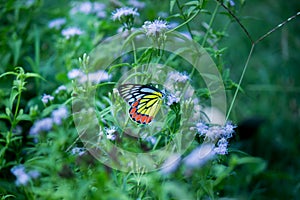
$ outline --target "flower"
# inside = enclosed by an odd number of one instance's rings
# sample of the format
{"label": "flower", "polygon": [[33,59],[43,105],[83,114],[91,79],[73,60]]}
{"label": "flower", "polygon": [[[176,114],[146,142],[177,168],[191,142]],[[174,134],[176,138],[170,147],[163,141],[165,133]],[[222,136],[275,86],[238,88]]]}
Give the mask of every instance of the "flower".
{"label": "flower", "polygon": [[73,3],[73,7],[70,12],[73,15],[78,13],[89,14],[95,14],[99,17],[102,18],[106,17],[106,13],[105,11],[106,5],[102,3],[97,2],[91,3],[93,2],[79,2]]}
{"label": "flower", "polygon": [[235,6],[235,2],[233,0],[229,0],[229,4],[232,8],[233,7]]}
{"label": "flower", "polygon": [[62,85],[60,86],[55,90],[55,94],[58,94],[62,91],[66,91],[67,90],[66,86]]}
{"label": "flower", "polygon": [[220,126],[210,126],[205,135],[205,137],[211,140],[212,141],[213,141],[221,137],[222,129],[222,127]]}
{"label": "flower", "polygon": [[52,20],[48,23],[48,27],[51,28],[59,29],[62,25],[66,23],[66,19],[64,18],[59,18]]}
{"label": "flower", "polygon": [[82,147],[74,147],[73,149],[72,147],[71,154],[74,155],[79,155],[79,156],[83,155],[86,151],[86,149]]}
{"label": "flower", "polygon": [[106,17],[106,13],[105,11],[106,5],[102,3],[96,2],[94,2],[93,7],[93,13],[94,13],[100,18],[104,18]]}
{"label": "flower", "polygon": [[124,7],[117,9],[116,10],[112,12],[112,18],[114,21],[118,21],[117,20],[124,25],[125,28],[129,30],[130,29],[131,29],[133,25],[134,19],[137,16],[139,16],[139,13],[138,13],[136,8]]}
{"label": "flower", "polygon": [[115,133],[117,129],[115,126],[111,126],[113,127],[107,128],[105,130],[107,135],[107,139],[112,140],[110,141],[114,141],[116,139],[116,135],[113,133]]}
{"label": "flower", "polygon": [[50,95],[44,94],[41,100],[42,100],[43,103],[46,104],[50,101],[53,101],[54,99],[54,97]]}
{"label": "flower", "polygon": [[29,180],[30,180],[30,176],[25,172],[25,167],[22,165],[17,165],[19,166],[15,166],[12,168],[11,169],[12,175],[13,173],[16,177],[17,178],[15,182],[17,186],[18,185],[26,185]]}
{"label": "flower", "polygon": [[52,129],[53,124],[53,120],[50,118],[45,118],[40,120],[39,120],[35,122],[33,126],[30,129],[29,134],[32,135],[36,135],[41,132],[44,131],[48,131]]}
{"label": "flower", "polygon": [[64,37],[66,37],[66,39],[70,39],[69,38],[74,36],[77,35],[82,35],[84,32],[80,29],[76,27],[68,27],[70,28],[63,29],[62,32],[61,32]]}
{"label": "flower", "polygon": [[78,80],[80,84],[81,83],[86,83],[88,81],[92,83],[97,84],[97,83],[110,80],[111,76],[112,75],[110,75],[106,72],[103,70],[98,70],[98,71],[87,74],[89,75],[84,75],[80,76]]}
{"label": "flower", "polygon": [[226,138],[227,139],[231,138],[233,133],[235,132],[234,129],[234,128],[238,127],[234,125],[230,122],[227,122],[223,127],[222,132],[222,136]]}
{"label": "flower", "polygon": [[168,75],[170,79],[174,80],[176,82],[180,82],[185,83],[188,79],[189,81],[189,77],[186,72],[181,73],[179,72],[170,72]]}
{"label": "flower", "polygon": [[172,94],[168,94],[170,95],[167,95],[167,105],[169,106],[175,103],[178,103],[180,100],[181,99]]}
{"label": "flower", "polygon": [[153,136],[147,136],[149,137],[145,137],[144,140],[152,144],[153,145],[155,145],[157,141],[157,138]]}
{"label": "flower", "polygon": [[53,111],[51,115],[53,121],[56,125],[60,125],[62,122],[62,120],[67,118],[68,116],[68,111],[66,107],[65,106],[61,106],[61,107]]}
{"label": "flower", "polygon": [[39,177],[40,173],[38,171],[34,170],[32,170],[27,173],[25,171],[25,167],[22,165],[18,165],[11,168],[11,173],[15,175],[17,179],[16,178],[16,182],[15,182],[17,186],[21,185],[25,185],[29,182],[31,178],[35,178]]}
{"label": "flower", "polygon": [[201,136],[204,136],[207,132],[209,128],[207,124],[201,121],[202,122],[198,122],[196,125],[196,128],[198,132]]}
{"label": "flower", "polygon": [[143,2],[141,2],[137,0],[129,0],[128,3],[128,4],[132,6],[140,9],[144,8],[146,4]]}
{"label": "flower", "polygon": [[214,150],[217,154],[224,155],[228,153],[227,150],[228,142],[225,138],[221,138],[218,142],[218,146],[214,148]]}
{"label": "flower", "polygon": [[157,19],[159,20],[152,21],[154,22],[148,21],[144,22],[144,25],[142,27],[144,30],[147,36],[156,38],[160,38],[160,37],[164,36],[165,32],[169,29],[169,27],[166,21]]}
{"label": "flower", "polygon": [[81,13],[88,14],[92,13],[92,8],[93,6],[91,2],[87,1],[85,2],[77,2],[73,4],[73,7],[70,12],[71,12],[71,14]]}
{"label": "flower", "polygon": [[25,3],[26,6],[29,7],[33,6],[35,2],[35,0],[27,0]]}
{"label": "flower", "polygon": [[32,170],[28,172],[28,174],[30,177],[35,179],[39,177],[40,175],[39,171],[35,170]]}
{"label": "flower", "polygon": [[69,79],[74,79],[85,75],[84,74],[80,69],[71,69],[73,70],[69,71],[67,75]]}
{"label": "flower", "polygon": [[224,126],[217,125],[209,126],[203,122],[198,122],[196,125],[197,132],[202,136],[204,136],[212,141],[223,137],[223,138],[227,139],[231,138],[233,133],[234,133],[234,128],[237,126],[232,125],[232,123],[231,122],[227,122]]}
{"label": "flower", "polygon": [[117,20],[121,22],[122,23],[124,23],[125,20],[126,22],[128,18],[134,18],[135,16],[139,16],[139,13],[138,13],[136,8],[124,7],[117,9],[116,10],[112,12],[112,18],[115,22]]}
{"label": "flower", "polygon": [[181,160],[180,158],[180,154],[174,154],[172,155],[168,158],[166,159],[161,168],[160,172],[165,175],[169,174],[175,171],[177,168]]}
{"label": "flower", "polygon": [[186,166],[192,168],[199,167],[203,166],[206,162],[210,160],[214,157],[215,153],[213,150],[213,149],[215,145],[211,143],[205,143],[207,144],[203,144],[192,151],[189,155],[185,157],[183,161]]}

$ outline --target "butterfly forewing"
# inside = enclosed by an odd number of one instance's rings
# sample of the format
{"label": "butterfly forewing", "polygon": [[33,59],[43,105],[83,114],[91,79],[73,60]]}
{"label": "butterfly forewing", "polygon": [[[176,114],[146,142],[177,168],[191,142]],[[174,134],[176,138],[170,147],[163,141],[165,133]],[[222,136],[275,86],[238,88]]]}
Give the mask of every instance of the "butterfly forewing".
{"label": "butterfly forewing", "polygon": [[163,94],[161,91],[154,87],[149,85],[131,84],[129,84],[119,85],[118,90],[119,92],[121,97],[131,106],[129,110],[129,114],[132,120],[136,121],[137,123],[144,124],[149,124],[155,116],[159,110],[162,103]]}

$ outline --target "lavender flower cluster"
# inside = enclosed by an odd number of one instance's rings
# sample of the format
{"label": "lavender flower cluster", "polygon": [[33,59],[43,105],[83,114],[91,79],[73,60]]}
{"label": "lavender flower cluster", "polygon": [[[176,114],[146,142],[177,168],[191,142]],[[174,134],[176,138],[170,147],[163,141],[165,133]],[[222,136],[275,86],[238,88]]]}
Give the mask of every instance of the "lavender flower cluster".
{"label": "lavender flower cluster", "polygon": [[54,124],[57,125],[61,125],[63,120],[67,118],[68,116],[68,111],[66,107],[67,106],[62,106],[52,112],[51,117],[49,117],[39,120],[37,120],[31,128],[29,132],[30,135],[36,135],[41,132],[47,132],[51,130]]}
{"label": "lavender flower cluster", "polygon": [[223,126],[218,125],[210,126],[204,122],[201,121],[196,124],[196,129],[199,135],[204,137],[210,141],[214,141],[218,140],[217,145],[214,149],[215,152],[222,155],[227,154],[228,140],[229,139],[233,136],[235,125],[234,125],[230,122],[228,122]]}

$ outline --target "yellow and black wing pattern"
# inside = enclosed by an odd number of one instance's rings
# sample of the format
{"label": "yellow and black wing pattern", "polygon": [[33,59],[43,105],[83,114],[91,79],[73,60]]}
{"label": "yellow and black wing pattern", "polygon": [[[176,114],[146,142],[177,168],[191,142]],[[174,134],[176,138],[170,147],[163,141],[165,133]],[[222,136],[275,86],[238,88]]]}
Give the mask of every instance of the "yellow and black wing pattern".
{"label": "yellow and black wing pattern", "polygon": [[158,89],[151,85],[131,84],[123,84],[118,87],[118,91],[121,97],[130,105],[129,114],[131,119],[136,122],[140,124],[149,124],[153,119],[159,110],[163,101],[164,95],[165,94]]}

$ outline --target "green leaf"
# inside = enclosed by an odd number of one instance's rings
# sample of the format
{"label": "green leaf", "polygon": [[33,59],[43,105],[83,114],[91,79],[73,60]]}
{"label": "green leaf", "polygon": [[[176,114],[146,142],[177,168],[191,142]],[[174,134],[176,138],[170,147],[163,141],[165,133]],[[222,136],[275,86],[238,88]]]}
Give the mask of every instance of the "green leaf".
{"label": "green leaf", "polygon": [[1,78],[8,75],[13,75],[17,76],[18,74],[15,72],[7,72],[2,74],[1,73],[0,78]]}
{"label": "green leaf", "polygon": [[197,8],[198,7],[192,6],[190,7],[189,7],[185,13],[188,18],[190,17]]}
{"label": "green leaf", "polygon": [[17,91],[13,89],[10,96],[9,101],[9,109],[12,110],[13,109],[13,105],[14,101],[18,94],[18,91]]}
{"label": "green leaf", "polygon": [[170,0],[170,13],[174,12],[173,11],[174,6],[176,2],[176,0]]}
{"label": "green leaf", "polygon": [[0,115],[0,119],[5,119],[10,120],[10,117],[5,114],[1,113]]}
{"label": "green leaf", "polygon": [[119,63],[121,64],[117,64],[110,67],[108,72],[109,74],[116,68],[127,66],[130,67],[132,66],[128,63]]}
{"label": "green leaf", "polygon": [[11,117],[12,115],[12,113],[10,109],[6,107],[5,111],[6,111],[7,116]]}
{"label": "green leaf", "polygon": [[43,77],[38,74],[34,73],[27,73],[25,74],[26,78],[39,78],[45,81],[46,81]]}
{"label": "green leaf", "polygon": [[199,4],[200,6],[199,1],[190,1],[186,3],[185,2],[184,6],[199,6]]}
{"label": "green leaf", "polygon": [[66,73],[58,73],[55,77],[57,81],[64,83],[68,83],[69,81],[68,77]]}
{"label": "green leaf", "polygon": [[31,121],[32,120],[30,116],[31,115],[25,114],[21,114],[23,115],[18,115],[16,119],[18,121],[16,122],[23,121]]}

